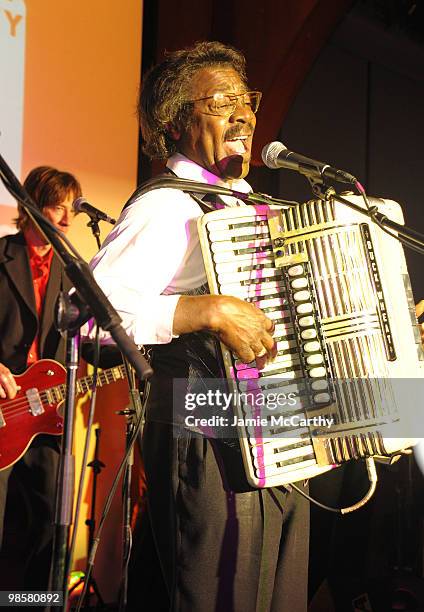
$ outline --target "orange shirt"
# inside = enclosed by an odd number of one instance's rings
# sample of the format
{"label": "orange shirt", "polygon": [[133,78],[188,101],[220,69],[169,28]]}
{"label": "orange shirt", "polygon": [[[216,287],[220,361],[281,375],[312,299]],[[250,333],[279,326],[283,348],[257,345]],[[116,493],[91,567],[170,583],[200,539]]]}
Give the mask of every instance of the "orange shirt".
{"label": "orange shirt", "polygon": [[[53,255],[53,249],[51,248],[44,256],[40,256],[30,244],[27,244],[32,275],[36,307],[39,322],[40,322],[43,309],[44,300],[48,281],[50,273],[51,264]],[[27,366],[35,362],[39,359],[39,335],[37,335],[34,340],[30,348],[27,360]]]}

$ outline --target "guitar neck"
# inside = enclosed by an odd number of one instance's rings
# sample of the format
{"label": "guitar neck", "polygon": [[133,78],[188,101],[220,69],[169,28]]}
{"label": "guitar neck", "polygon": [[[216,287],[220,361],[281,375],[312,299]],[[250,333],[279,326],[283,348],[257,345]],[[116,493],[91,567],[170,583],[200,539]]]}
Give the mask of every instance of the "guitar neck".
{"label": "guitar neck", "polygon": [[[101,387],[122,379],[126,379],[125,367],[122,363],[121,365],[105,370],[99,371],[97,377],[96,387]],[[76,388],[79,395],[84,394],[91,390],[93,383],[94,377],[92,376],[86,376],[77,380]],[[63,384],[49,390],[54,392],[57,398],[61,400],[65,399],[66,389],[66,385]]]}

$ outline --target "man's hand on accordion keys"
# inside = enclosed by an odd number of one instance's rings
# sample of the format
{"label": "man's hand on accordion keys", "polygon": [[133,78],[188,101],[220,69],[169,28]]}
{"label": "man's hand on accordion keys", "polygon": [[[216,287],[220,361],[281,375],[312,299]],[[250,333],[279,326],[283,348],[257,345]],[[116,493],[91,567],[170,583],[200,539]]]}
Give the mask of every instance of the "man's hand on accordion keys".
{"label": "man's hand on accordion keys", "polygon": [[218,335],[219,339],[245,363],[250,363],[256,359],[257,365],[260,369],[264,367],[268,361],[276,357],[276,345],[272,335],[274,331],[274,323],[258,308],[252,304],[231,296],[211,296],[216,298],[215,309],[212,320],[211,329]]}
{"label": "man's hand on accordion keys", "polygon": [[201,330],[213,332],[242,362],[249,363],[255,360],[259,369],[263,368],[267,362],[275,358],[277,351],[275,342],[272,336],[275,327],[273,321],[269,318],[258,308],[252,304],[235,297],[222,295],[203,295],[199,296],[180,296],[174,315],[173,332],[177,335]]}

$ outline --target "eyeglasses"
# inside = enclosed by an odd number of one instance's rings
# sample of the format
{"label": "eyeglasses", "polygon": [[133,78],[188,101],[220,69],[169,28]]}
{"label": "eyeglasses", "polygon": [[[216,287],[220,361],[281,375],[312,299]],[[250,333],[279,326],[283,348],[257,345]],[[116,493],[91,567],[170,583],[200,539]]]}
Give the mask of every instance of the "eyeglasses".
{"label": "eyeglasses", "polygon": [[251,91],[238,94],[234,94],[218,92],[211,96],[206,97],[189,101],[189,103],[204,102],[204,112],[214,115],[221,116],[229,116],[234,113],[235,110],[240,99],[245,106],[250,106],[253,113],[257,112],[262,97],[262,93],[258,91]]}

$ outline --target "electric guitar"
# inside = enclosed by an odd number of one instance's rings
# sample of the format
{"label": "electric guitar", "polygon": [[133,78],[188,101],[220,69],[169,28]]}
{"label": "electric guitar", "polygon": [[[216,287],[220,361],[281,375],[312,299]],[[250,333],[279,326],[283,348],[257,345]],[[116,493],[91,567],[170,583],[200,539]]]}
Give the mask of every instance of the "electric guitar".
{"label": "electric guitar", "polygon": [[[53,360],[43,359],[32,365],[21,375],[15,376],[16,382],[21,388],[14,399],[0,399],[0,471],[14,464],[24,454],[34,437],[40,434],[61,435],[63,427],[63,418],[59,412],[59,408],[65,399],[66,385],[66,370],[61,364]],[[126,379],[124,364],[104,371],[99,371],[97,379],[97,386],[103,386],[121,379]],[[87,376],[77,380],[77,394],[84,394],[92,388],[93,376]]]}

